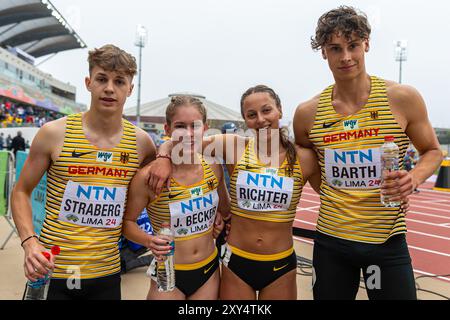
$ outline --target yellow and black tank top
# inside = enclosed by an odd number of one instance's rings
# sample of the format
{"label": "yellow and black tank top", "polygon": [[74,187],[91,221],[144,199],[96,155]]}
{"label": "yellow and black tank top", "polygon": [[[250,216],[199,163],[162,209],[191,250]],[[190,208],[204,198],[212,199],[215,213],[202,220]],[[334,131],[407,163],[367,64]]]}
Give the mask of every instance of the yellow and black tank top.
{"label": "yellow and black tank top", "polygon": [[249,219],[280,223],[294,221],[297,207],[301,194],[304,183],[301,167],[297,157],[292,169],[288,164],[286,159],[279,168],[266,166],[259,161],[255,151],[255,139],[250,139],[246,147],[243,155],[237,164],[230,179],[231,213]]}
{"label": "yellow and black tank top", "polygon": [[47,182],[46,216],[40,236],[40,240],[46,248],[56,245],[60,246],[61,252],[56,261],[56,267],[53,274],[54,278],[70,278],[73,274],[79,275],[81,279],[90,279],[107,276],[120,272],[120,259],[118,243],[121,234],[122,220],[125,208],[128,185],[139,166],[136,148],[136,132],[134,126],[126,120],[122,120],[123,128],[123,134],[120,143],[112,149],[102,150],[92,145],[86,138],[83,132],[81,114],[76,114],[67,117],[66,130],[62,152],[57,160],[52,163],[48,171]]}
{"label": "yellow and black tank top", "polygon": [[337,114],[332,104],[332,98],[334,85],[330,86],[321,94],[313,128],[310,133],[309,139],[315,146],[320,164],[322,181],[321,188],[321,203],[317,227],[318,231],[328,235],[354,241],[377,244],[383,243],[391,236],[406,232],[405,215],[400,208],[385,208],[380,201],[381,163],[380,148],[384,141],[384,136],[393,135],[400,150],[400,168],[409,143],[409,139],[396,121],[391,111],[388,100],[385,81],[376,77],[371,76],[371,90],[367,103],[357,113],[347,116]]}
{"label": "yellow and black tank top", "polygon": [[217,190],[219,183],[217,178],[211,167],[207,164],[204,158],[199,155],[203,171],[203,177],[201,181],[195,184],[187,186],[180,184],[172,177],[170,181],[170,191],[165,187],[159,196],[153,201],[148,204],[147,211],[155,233],[158,233],[161,228],[163,222],[169,222],[171,227],[175,234],[175,241],[183,241],[198,238],[213,231],[214,222],[218,207],[219,202],[219,198]]}

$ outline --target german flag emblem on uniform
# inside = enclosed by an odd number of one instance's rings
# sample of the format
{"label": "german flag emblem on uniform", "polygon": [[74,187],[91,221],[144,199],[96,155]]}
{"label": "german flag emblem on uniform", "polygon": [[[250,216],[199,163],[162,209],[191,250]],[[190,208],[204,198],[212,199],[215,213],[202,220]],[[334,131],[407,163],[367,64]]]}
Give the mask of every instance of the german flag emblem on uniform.
{"label": "german flag emblem on uniform", "polygon": [[122,152],[121,154],[120,161],[121,163],[126,164],[130,161],[129,160],[130,154],[125,152]]}
{"label": "german flag emblem on uniform", "polygon": [[292,177],[293,175],[293,168],[291,166],[287,166],[286,168],[285,166],[285,175],[289,177]]}
{"label": "german flag emblem on uniform", "polygon": [[379,116],[378,111],[373,111],[371,112],[370,113],[371,119],[376,120],[380,117]]}
{"label": "german flag emblem on uniform", "polygon": [[207,184],[210,191],[212,191],[214,188],[214,181],[215,180],[211,179],[207,181]]}

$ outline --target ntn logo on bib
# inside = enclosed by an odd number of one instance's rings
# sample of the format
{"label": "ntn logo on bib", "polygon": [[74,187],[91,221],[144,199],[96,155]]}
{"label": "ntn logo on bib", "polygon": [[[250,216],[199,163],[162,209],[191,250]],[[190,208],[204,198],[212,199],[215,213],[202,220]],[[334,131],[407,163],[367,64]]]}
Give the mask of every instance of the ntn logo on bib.
{"label": "ntn logo on bib", "polygon": [[325,169],[326,179],[329,185],[336,188],[347,189],[372,189],[380,187],[381,177],[381,163],[380,148],[368,148],[370,149],[354,150],[332,149],[325,149]]}
{"label": "ntn logo on bib", "polygon": [[269,174],[267,168],[264,173],[251,172],[243,170],[239,172],[236,185],[236,195],[239,208],[250,211],[284,211],[289,209],[292,197],[294,183],[294,179],[289,177],[280,176],[277,174]]}
{"label": "ntn logo on bib", "polygon": [[66,186],[60,209],[59,220],[82,226],[86,226],[100,228],[115,228],[121,225],[123,216],[126,198],[126,193],[127,189],[123,187],[83,185],[69,180]]}
{"label": "ntn logo on bib", "polygon": [[169,203],[171,225],[175,233],[176,237],[185,237],[205,232],[210,229],[213,224],[217,210],[219,201],[217,190],[212,190],[214,191],[205,194],[197,198],[190,198]]}

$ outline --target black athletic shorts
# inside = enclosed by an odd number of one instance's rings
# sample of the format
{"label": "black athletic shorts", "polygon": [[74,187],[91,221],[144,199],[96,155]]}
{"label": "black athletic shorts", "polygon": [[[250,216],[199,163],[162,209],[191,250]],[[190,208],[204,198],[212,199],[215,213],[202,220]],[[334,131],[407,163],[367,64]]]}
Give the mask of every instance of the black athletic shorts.
{"label": "black athletic shorts", "polygon": [[223,265],[230,269],[234,273],[242,280],[250,286],[256,291],[259,291],[268,286],[282,276],[297,268],[297,260],[295,252],[293,248],[284,252],[274,255],[259,255],[246,252],[237,248],[233,247],[226,243],[222,247],[221,257]]}
{"label": "black athletic shorts", "polygon": [[[187,297],[191,296],[207,282],[218,268],[219,266],[219,257],[217,248],[215,248],[214,252],[207,258],[199,262],[192,264],[175,264],[175,286]],[[157,261],[154,259],[148,269],[147,274],[153,281],[157,282]]]}
{"label": "black athletic shorts", "polygon": [[51,279],[47,297],[47,300],[121,300],[121,278],[119,273],[114,275],[93,279],[79,280],[79,283],[70,279]]}
{"label": "black athletic shorts", "polygon": [[321,300],[355,300],[360,284],[361,269],[363,274],[366,290],[370,300],[413,300],[417,299],[414,275],[405,235],[401,234],[393,236],[382,244],[369,244],[346,240],[329,236],[318,232],[314,242],[313,265],[314,269],[313,284],[314,299]]}

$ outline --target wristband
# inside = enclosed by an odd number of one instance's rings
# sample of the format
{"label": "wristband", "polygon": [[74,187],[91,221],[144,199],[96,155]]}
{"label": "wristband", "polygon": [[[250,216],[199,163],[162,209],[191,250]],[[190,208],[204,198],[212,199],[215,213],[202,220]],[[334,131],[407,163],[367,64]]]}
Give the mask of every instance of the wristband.
{"label": "wristband", "polygon": [[156,159],[163,158],[167,159],[171,161],[171,157],[169,155],[165,155],[157,154],[156,157]]}
{"label": "wristband", "polygon": [[21,246],[23,247],[24,243],[34,237],[35,238],[39,240],[39,237],[37,235],[33,235],[27,238],[21,242]]}

